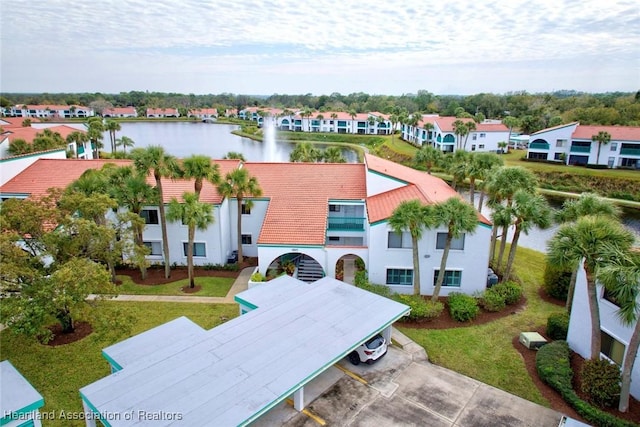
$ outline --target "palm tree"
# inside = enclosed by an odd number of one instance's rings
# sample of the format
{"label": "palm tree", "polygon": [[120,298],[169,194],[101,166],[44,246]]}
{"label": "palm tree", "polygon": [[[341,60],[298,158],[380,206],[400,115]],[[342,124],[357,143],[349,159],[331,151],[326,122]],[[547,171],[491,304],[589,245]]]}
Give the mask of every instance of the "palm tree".
{"label": "palm tree", "polygon": [[242,241],[242,208],[243,202],[246,197],[258,197],[262,195],[262,190],[256,177],[250,176],[248,170],[244,168],[238,168],[227,173],[223,180],[218,186],[218,190],[223,197],[230,198],[236,198],[237,204],[237,239],[238,261],[240,267],[243,262]]}
{"label": "palm tree", "polygon": [[[557,223],[564,223],[575,222],[580,218],[585,216],[594,215],[604,216],[614,219],[618,219],[621,213],[618,207],[595,194],[591,193],[584,193],[577,199],[569,199],[564,202],[562,208],[556,212],[555,219]],[[573,301],[573,297],[578,271],[580,267],[578,262],[572,269],[566,303],[566,309],[570,314]]]}
{"label": "palm tree", "polygon": [[562,225],[548,244],[547,262],[558,265],[563,268],[573,268],[577,263],[581,262],[586,274],[587,289],[591,322],[591,359],[598,358],[601,350],[600,317],[596,284],[596,274],[599,267],[606,263],[607,259],[612,250],[621,251],[629,250],[634,241],[634,236],[618,222],[602,216],[587,216],[579,218],[576,222]]}
{"label": "palm tree", "polygon": [[97,117],[92,117],[88,119],[86,124],[88,129],[87,132],[87,136],[91,142],[93,153],[93,158],[95,159],[99,158],[99,149],[103,146],[101,142],[103,138],[104,126],[101,118]]}
{"label": "palm tree", "polygon": [[126,158],[126,151],[127,147],[132,147],[136,144],[135,143],[132,139],[126,136],[122,136],[121,138],[116,139],[116,144],[117,148],[119,146],[123,147],[123,153]]}
{"label": "palm tree", "polygon": [[68,144],[75,143],[75,158],[78,158],[78,149],[81,145],[84,151],[84,144],[90,140],[88,136],[85,132],[75,131],[67,136],[66,140]]}
{"label": "palm tree", "polygon": [[511,140],[512,131],[514,127],[518,127],[521,123],[519,119],[515,117],[511,116],[506,116],[502,121],[504,125],[508,127],[509,131],[508,140],[508,144]]}
{"label": "palm tree", "polygon": [[592,141],[598,143],[598,147],[597,154],[596,164],[599,164],[599,159],[601,148],[602,145],[606,145],[610,143],[611,139],[611,135],[608,132],[604,131],[599,131],[597,135],[593,135],[592,137]]}
{"label": "palm tree", "polygon": [[188,227],[187,261],[189,282],[189,287],[194,289],[195,283],[193,269],[193,248],[196,228],[199,230],[206,230],[210,224],[214,223],[214,217],[212,211],[212,205],[205,203],[199,202],[198,197],[195,193],[184,192],[182,197],[183,203],[178,202],[176,198],[172,199],[169,205],[167,213],[167,218],[172,221],[180,221]]}
{"label": "palm tree", "polygon": [[414,200],[404,201],[399,204],[394,210],[389,220],[389,224],[394,233],[400,234],[407,230],[409,231],[412,241],[413,265],[413,295],[420,295],[421,286],[420,283],[420,268],[418,248],[418,242],[422,237],[424,229],[432,227],[432,207],[423,205],[419,200],[415,199]]}
{"label": "palm tree", "polygon": [[182,164],[183,174],[183,178],[188,179],[194,179],[194,191],[199,201],[204,179],[215,185],[218,185],[220,181],[220,174],[218,165],[213,163],[209,157],[204,155],[193,155],[183,160],[183,166]]}
{"label": "palm tree", "polygon": [[478,215],[474,207],[470,205],[458,198],[453,197],[444,202],[437,204],[433,207],[434,225],[436,227],[443,226],[447,227],[447,234],[443,251],[439,272],[432,297],[432,301],[437,301],[445,276],[448,257],[453,238],[458,238],[464,233],[473,233],[478,225]]}
{"label": "palm tree", "polygon": [[426,169],[428,174],[431,174],[432,168],[437,165],[439,165],[442,159],[443,155],[442,151],[435,148],[435,147],[428,145],[424,145],[421,149],[417,151],[415,155],[414,160],[418,165],[423,165]]}
{"label": "palm tree", "polygon": [[241,160],[242,162],[246,162],[246,160],[243,154],[242,153],[230,151],[221,158],[224,159],[232,159]]}
{"label": "palm tree", "polygon": [[486,180],[495,168],[503,166],[504,162],[500,157],[493,153],[487,152],[477,153],[474,156],[474,160],[473,171],[470,171],[470,188],[474,193],[476,185],[480,190],[480,196],[477,210],[480,212],[484,203]]}
{"label": "palm tree", "polygon": [[326,163],[345,163],[346,161],[342,153],[342,151],[339,147],[331,146],[324,150],[323,154],[323,158]]}
{"label": "palm tree", "polygon": [[109,133],[111,145],[111,149],[112,153],[115,153],[116,149],[116,132],[120,130],[121,130],[121,126],[118,121],[112,120],[107,120],[104,127]]}
{"label": "palm tree", "polygon": [[148,147],[133,150],[132,155],[136,169],[144,175],[152,174],[156,183],[156,189],[158,196],[158,202],[162,234],[165,269],[165,277],[167,280],[170,276],[170,259],[164,200],[164,195],[162,187],[162,178],[168,177],[173,179],[181,174],[179,166],[175,158],[165,152],[163,147],[159,146],[148,146]]}
{"label": "palm tree", "polygon": [[640,343],[640,302],[639,298],[640,292],[640,252],[631,250],[620,254],[598,271],[597,278],[611,294],[619,306],[617,313],[622,324],[628,326],[635,325],[628,344],[621,371],[622,377],[618,411],[623,412],[628,412],[631,377],[631,373],[635,364]]}
{"label": "palm tree", "polygon": [[454,189],[457,189],[457,184],[465,181],[469,173],[470,153],[463,150],[456,150],[453,154],[449,154],[450,160],[448,164],[448,171],[453,177],[451,185]]}
{"label": "palm tree", "polygon": [[466,133],[464,135],[465,139],[464,140],[463,149],[466,151],[469,134],[477,129],[476,124],[474,121],[467,121],[465,125],[466,129]]}
{"label": "palm tree", "polygon": [[505,153],[505,149],[508,147],[508,143],[504,141],[499,141],[497,145],[500,149],[500,153],[503,154]]}
{"label": "palm tree", "polygon": [[515,220],[514,222],[515,228],[505,270],[503,276],[503,280],[508,280],[512,268],[516,253],[518,242],[521,232],[528,234],[532,227],[536,226],[541,229],[547,229],[551,224],[551,209],[545,198],[541,194],[532,193],[522,190],[518,190],[514,195],[512,208],[512,214]]}
{"label": "palm tree", "polygon": [[303,119],[306,117],[307,117],[308,127],[308,131],[312,130],[311,129],[311,127],[310,118],[314,111],[307,107],[305,107],[300,113],[300,114]]}
{"label": "palm tree", "polygon": [[332,112],[330,116],[331,118],[334,122],[334,131],[336,131],[337,127],[337,122],[338,114],[336,112]]}
{"label": "palm tree", "polygon": [[321,157],[321,153],[309,142],[302,142],[297,144],[290,154],[290,162],[315,162]]}
{"label": "palm tree", "polygon": [[453,122],[453,130],[456,137],[456,149],[458,150],[462,149],[462,137],[468,134],[468,128],[463,120],[458,119]]}

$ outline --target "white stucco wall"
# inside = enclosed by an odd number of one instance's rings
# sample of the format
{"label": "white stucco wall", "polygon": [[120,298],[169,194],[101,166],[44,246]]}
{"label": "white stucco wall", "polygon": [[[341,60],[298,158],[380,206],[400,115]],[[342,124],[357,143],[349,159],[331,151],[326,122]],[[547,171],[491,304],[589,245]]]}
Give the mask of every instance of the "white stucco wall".
{"label": "white stucco wall", "polygon": [[275,246],[263,245],[258,245],[258,256],[259,260],[258,267],[261,274],[266,275],[269,264],[282,255],[290,253],[301,254],[305,254],[314,259],[322,266],[325,271],[325,275],[328,275],[326,266],[328,262],[327,251],[324,247],[317,247],[319,246],[309,247],[283,246],[279,245]]}
{"label": "white stucco wall", "polygon": [[[571,137],[577,125],[569,125],[558,128],[530,136],[529,143],[532,143],[539,139],[546,141],[549,145],[549,150],[530,149],[534,152],[548,152],[547,160],[555,160],[555,153],[564,153],[568,156],[570,152],[571,141]],[[563,147],[556,147],[557,139],[563,139],[567,141]]]}
{"label": "white stucco wall", "polygon": [[[252,245],[243,245],[243,255],[254,257],[258,256],[257,242],[268,207],[269,201],[265,199],[254,200],[249,215],[242,215],[242,234],[250,234],[252,237]],[[228,212],[229,245],[230,251],[237,249],[237,199],[230,199],[225,202],[226,207],[222,209]]]}
{"label": "white stucco wall", "polygon": [[[47,152],[8,158],[7,159],[3,158],[0,161],[0,185],[3,185],[7,182],[39,159],[66,159],[66,152],[64,148],[59,150]],[[0,150],[4,150],[4,142],[0,146]],[[0,157],[4,157],[4,151],[0,151]]]}
{"label": "white stucco wall", "polygon": [[[584,269],[580,269],[577,278],[570,320],[567,340],[571,349],[586,359],[590,358],[591,332],[591,319],[588,304],[588,296],[586,286],[586,276]],[[601,329],[627,347],[632,335],[634,326],[624,326],[618,319],[616,312],[618,307],[600,296],[604,295],[602,287],[598,285],[599,305]],[[632,371],[631,394],[635,399],[640,399],[640,363],[636,360]]]}
{"label": "white stucco wall", "polygon": [[366,176],[367,196],[371,196],[405,186],[407,184],[397,180],[393,179],[389,177],[367,170]]}
{"label": "white stucco wall", "polygon": [[[508,142],[508,131],[501,132],[474,131],[470,133],[467,143],[466,151],[485,152],[495,152],[501,148],[498,145],[499,142]],[[472,145],[476,146],[476,150],[472,150]],[[480,148],[480,145],[484,145],[484,148]],[[486,136],[481,137],[481,133]],[[476,136],[475,141],[472,137]],[[509,148],[505,147],[505,151]]]}

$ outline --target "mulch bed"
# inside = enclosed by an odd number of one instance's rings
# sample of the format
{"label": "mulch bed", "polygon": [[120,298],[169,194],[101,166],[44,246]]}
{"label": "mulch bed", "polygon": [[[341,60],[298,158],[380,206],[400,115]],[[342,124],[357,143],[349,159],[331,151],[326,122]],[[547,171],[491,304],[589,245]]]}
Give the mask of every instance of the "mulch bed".
{"label": "mulch bed", "polygon": [[91,334],[93,331],[91,324],[86,322],[76,322],[75,325],[74,332],[70,333],[62,333],[62,326],[59,324],[55,324],[47,328],[54,334],[53,339],[49,341],[46,345],[53,347],[72,343],[80,340]]}
{"label": "mulch bed", "polygon": [[[188,272],[186,267],[171,268],[170,279],[165,279],[164,268],[151,268],[147,270],[147,276],[145,280],[142,280],[140,270],[131,268],[121,269],[116,270],[116,274],[129,276],[136,284],[153,286],[154,285],[160,285],[169,283],[184,279],[188,279]],[[239,274],[240,270],[236,271],[209,270],[199,267],[194,267],[194,277],[216,277],[237,278]]]}

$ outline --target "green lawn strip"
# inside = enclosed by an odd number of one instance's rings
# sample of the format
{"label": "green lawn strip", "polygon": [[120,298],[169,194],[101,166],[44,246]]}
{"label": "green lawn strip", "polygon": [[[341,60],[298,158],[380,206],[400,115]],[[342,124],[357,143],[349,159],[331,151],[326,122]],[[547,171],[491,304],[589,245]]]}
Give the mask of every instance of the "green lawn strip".
{"label": "green lawn strip", "polygon": [[430,360],[434,363],[463,374],[531,401],[544,405],[549,406],[529,376],[518,352],[513,348],[512,339],[521,332],[533,330],[542,325],[546,325],[547,316],[555,312],[561,312],[563,308],[545,302],[538,295],[537,290],[542,282],[544,267],[544,254],[524,248],[518,248],[515,264],[516,272],[522,280],[527,301],[524,311],[503,318],[483,325],[443,330],[400,328],[407,336],[425,348]]}
{"label": "green lawn strip", "polygon": [[122,280],[122,284],[117,287],[120,294],[144,295],[156,295],[189,296],[220,297],[225,297],[233,284],[235,279],[231,278],[213,277],[195,277],[195,285],[203,287],[200,291],[193,293],[188,293],[182,292],[182,288],[189,285],[188,279],[185,279],[161,285],[141,285],[134,283],[130,277],[125,275],[120,275],[117,279]]}
{"label": "green lawn strip", "polygon": [[[238,306],[234,304],[203,304],[140,302],[106,302],[106,310],[112,305],[123,308],[136,319],[129,334],[115,338],[105,339],[93,334],[75,343],[54,347],[39,344],[12,334],[7,330],[0,332],[0,360],[8,359],[21,373],[44,397],[45,405],[40,411],[46,412],[55,411],[57,419],[61,411],[69,412],[78,412],[83,411],[78,389],[110,374],[108,362],[100,355],[103,348],[183,315],[205,328],[209,329],[220,324],[226,319],[230,319],[238,315]],[[56,419],[52,422],[45,421],[44,425],[61,426],[85,426],[84,421],[73,421]]]}

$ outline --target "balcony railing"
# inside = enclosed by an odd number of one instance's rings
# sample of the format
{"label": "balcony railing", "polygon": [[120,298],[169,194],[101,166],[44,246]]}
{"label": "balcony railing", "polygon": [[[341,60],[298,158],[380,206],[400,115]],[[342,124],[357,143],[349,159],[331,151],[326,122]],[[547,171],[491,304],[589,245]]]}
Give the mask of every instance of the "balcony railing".
{"label": "balcony railing", "polygon": [[571,146],[570,150],[571,152],[584,153],[589,153],[591,149],[591,147],[589,146]]}
{"label": "balcony railing", "polygon": [[549,149],[549,145],[548,143],[534,142],[529,144],[529,149],[543,149],[547,150]]}
{"label": "balcony railing", "polygon": [[364,231],[364,224],[365,218],[361,217],[329,217],[328,220],[327,230],[359,231]]}
{"label": "balcony railing", "polygon": [[621,155],[625,155],[640,156],[640,148],[621,148],[620,153]]}

